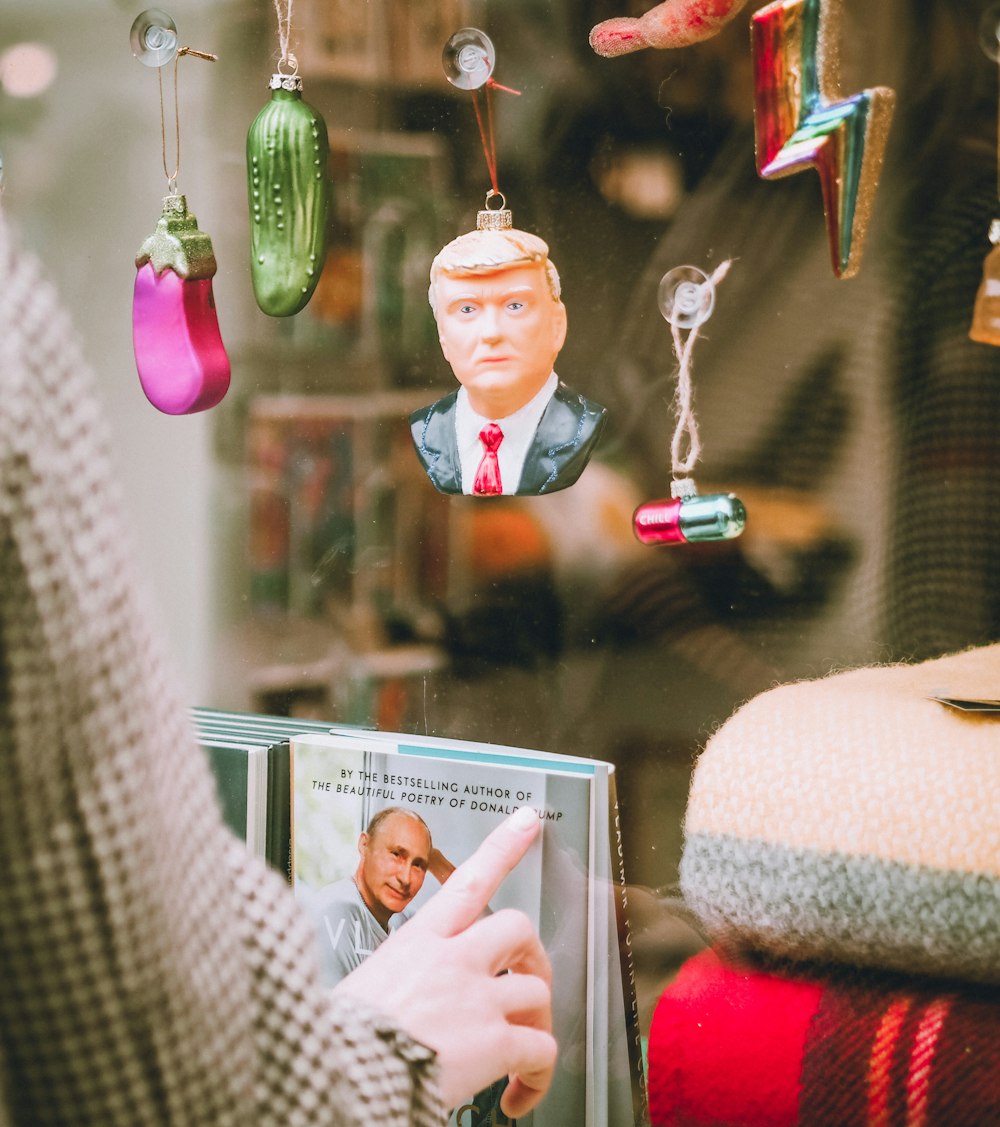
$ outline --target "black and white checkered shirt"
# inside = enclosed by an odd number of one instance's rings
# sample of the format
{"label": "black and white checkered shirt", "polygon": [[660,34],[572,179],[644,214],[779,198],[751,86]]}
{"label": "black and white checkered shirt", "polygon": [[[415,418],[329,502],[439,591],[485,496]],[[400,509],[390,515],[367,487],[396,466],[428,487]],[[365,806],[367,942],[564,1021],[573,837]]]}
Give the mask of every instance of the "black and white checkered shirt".
{"label": "black and white checkered shirt", "polygon": [[428,1125],[444,1123],[433,1054],[382,1016],[330,996],[318,986],[312,931],[281,879],[256,862],[222,824],[211,781],[138,593],[108,454],[108,436],[67,317],[32,257],[20,250],[0,219],[0,977],[0,1124],[193,1125],[343,1124]]}

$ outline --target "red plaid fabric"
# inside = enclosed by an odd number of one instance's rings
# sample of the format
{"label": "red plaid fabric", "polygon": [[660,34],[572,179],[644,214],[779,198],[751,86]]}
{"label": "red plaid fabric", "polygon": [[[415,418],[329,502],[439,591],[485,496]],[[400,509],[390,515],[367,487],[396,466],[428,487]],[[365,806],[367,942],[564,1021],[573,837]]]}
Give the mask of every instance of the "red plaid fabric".
{"label": "red plaid fabric", "polygon": [[724,962],[714,951],[705,951],[687,961],[657,1003],[648,1047],[650,1104],[654,1127],[979,1127],[1000,1122],[1000,991],[967,987],[956,983],[850,971],[776,972]]}

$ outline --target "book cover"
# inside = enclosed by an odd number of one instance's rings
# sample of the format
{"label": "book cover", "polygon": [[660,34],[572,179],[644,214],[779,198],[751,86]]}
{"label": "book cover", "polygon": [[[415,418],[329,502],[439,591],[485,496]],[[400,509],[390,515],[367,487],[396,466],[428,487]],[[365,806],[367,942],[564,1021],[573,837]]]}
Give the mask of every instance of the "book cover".
{"label": "book cover", "polygon": [[[460,864],[518,805],[532,805],[542,818],[542,836],[497,893],[489,909],[515,907],[526,913],[537,928],[553,965],[553,1021],[560,1052],[552,1087],[540,1106],[518,1121],[520,1127],[563,1127],[568,1123],[599,1127],[635,1125],[627,1063],[624,1080],[608,1071],[626,1044],[624,1003],[618,949],[609,828],[608,765],[529,751],[354,731],[292,738],[292,847],[294,887],[314,921],[326,981],[332,985],[372,953],[391,931],[405,923],[447,878],[448,866]],[[368,842],[381,840],[408,856],[441,854],[445,865],[424,861],[421,871],[387,879],[393,887],[380,902],[372,889],[378,882]],[[452,1114],[453,1127],[478,1127],[505,1123],[494,1091],[474,1094]],[[365,888],[380,918],[376,919],[360,889]]]}

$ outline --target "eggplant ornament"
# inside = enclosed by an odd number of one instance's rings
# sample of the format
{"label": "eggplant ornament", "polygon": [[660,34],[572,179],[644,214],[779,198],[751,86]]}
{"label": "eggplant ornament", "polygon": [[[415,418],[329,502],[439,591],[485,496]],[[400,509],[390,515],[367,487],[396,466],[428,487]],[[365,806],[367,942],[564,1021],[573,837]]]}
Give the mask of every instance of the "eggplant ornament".
{"label": "eggplant ornament", "polygon": [[302,100],[302,79],[297,75],[273,74],[270,83],[271,96],[250,127],[246,144],[251,243],[251,280],[257,304],[263,312],[276,318],[296,314],[308,303],[319,280],[324,262],[329,201],[327,128],[322,116]]}
{"label": "eggplant ornament", "polygon": [[168,415],[193,414],[217,405],[227,392],[232,369],[221,338],[211,282],[217,268],[210,237],[198,229],[196,217],[188,211],[184,195],[168,195],[163,202],[163,211],[154,233],[144,241],[136,258],[137,273],[133,301],[133,341],[136,363],[142,389],[153,406]]}

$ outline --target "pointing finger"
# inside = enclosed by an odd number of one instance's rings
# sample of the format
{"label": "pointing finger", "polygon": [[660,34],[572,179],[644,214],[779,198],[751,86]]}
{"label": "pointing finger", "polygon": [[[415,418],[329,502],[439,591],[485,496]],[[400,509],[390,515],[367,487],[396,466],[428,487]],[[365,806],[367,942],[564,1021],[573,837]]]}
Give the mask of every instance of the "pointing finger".
{"label": "pointing finger", "polygon": [[431,931],[442,936],[454,936],[469,927],[480,915],[504,879],[519,862],[539,833],[540,823],[536,812],[531,807],[522,807],[492,832],[469,859],[457,868],[444,885],[421,909],[406,926]]}

